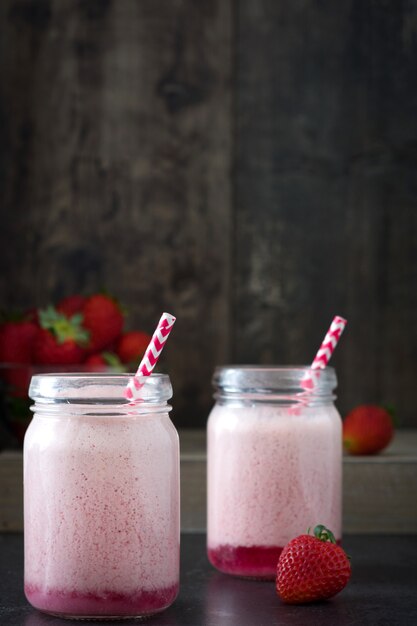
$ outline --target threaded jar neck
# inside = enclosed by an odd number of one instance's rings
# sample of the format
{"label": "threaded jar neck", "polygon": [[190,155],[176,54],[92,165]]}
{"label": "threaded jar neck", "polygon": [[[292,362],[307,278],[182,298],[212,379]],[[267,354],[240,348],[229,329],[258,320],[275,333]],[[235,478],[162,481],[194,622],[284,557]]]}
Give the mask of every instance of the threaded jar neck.
{"label": "threaded jar neck", "polygon": [[31,407],[33,411],[43,414],[89,415],[141,415],[153,413],[167,413],[172,407],[166,403],[172,396],[172,388],[169,377],[163,374],[153,374],[147,377],[140,377],[140,397],[133,403],[124,397],[124,392],[130,379],[134,374],[103,374],[67,373],[65,374],[45,374],[33,376],[30,384],[29,397],[36,403]]}
{"label": "threaded jar neck", "polygon": [[306,391],[304,383],[306,377],[311,371],[309,366],[267,367],[247,365],[248,366],[222,366],[215,369],[212,381],[215,390],[214,397],[219,404],[273,404],[287,406],[298,404],[305,406],[314,406],[332,404],[336,398],[334,391],[337,385],[337,380],[334,368],[328,367],[324,370],[316,371],[313,388]]}

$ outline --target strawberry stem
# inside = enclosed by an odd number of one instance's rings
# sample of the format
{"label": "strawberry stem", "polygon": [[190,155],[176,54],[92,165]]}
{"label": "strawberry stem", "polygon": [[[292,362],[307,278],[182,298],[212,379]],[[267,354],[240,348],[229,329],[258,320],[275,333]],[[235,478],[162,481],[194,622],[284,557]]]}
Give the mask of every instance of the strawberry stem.
{"label": "strawberry stem", "polygon": [[334,536],[332,532],[323,525],[319,524],[321,525],[317,525],[314,529],[314,536],[321,541],[336,544],[336,541]]}
{"label": "strawberry stem", "polygon": [[65,315],[57,311],[55,307],[51,306],[39,311],[39,321],[42,328],[50,331],[54,336],[58,343],[62,344],[69,339],[73,340],[79,345],[85,345],[89,338],[89,332],[82,327],[83,318],[82,314],[75,314],[69,318]]}
{"label": "strawberry stem", "polygon": [[399,417],[395,407],[390,404],[386,404],[388,405],[382,405],[382,407],[389,415],[392,421],[393,427],[397,427],[401,424],[400,423]]}

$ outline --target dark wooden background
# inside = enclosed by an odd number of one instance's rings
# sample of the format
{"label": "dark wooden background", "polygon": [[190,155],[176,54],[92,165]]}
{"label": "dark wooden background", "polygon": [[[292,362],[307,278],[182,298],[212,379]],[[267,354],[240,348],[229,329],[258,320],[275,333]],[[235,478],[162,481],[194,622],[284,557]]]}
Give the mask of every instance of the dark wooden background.
{"label": "dark wooden background", "polygon": [[402,425],[417,425],[417,332],[416,328],[417,228],[417,0],[198,0],[1,0],[0,7],[0,184],[2,215],[0,233],[0,305],[6,309],[42,305],[75,291],[87,294],[103,286],[117,296],[129,309],[129,326],[152,330],[163,309],[179,317],[160,367],[171,374],[174,386],[174,422],[179,426],[204,426],[212,401],[210,380],[215,363],[309,363],[335,313],[348,317],[349,325],[333,360],[339,375],[339,407],[343,413],[359,402],[385,402],[396,406]]}

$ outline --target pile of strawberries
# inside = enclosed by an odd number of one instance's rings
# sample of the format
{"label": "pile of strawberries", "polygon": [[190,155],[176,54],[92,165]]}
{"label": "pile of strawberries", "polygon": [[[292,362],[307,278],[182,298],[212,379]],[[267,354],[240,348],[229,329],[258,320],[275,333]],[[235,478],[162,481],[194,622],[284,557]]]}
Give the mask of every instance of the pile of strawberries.
{"label": "pile of strawberries", "polygon": [[[129,371],[136,368],[150,340],[150,335],[140,331],[124,332],[124,313],[117,301],[108,295],[97,293],[87,297],[73,295],[65,298],[53,306],[38,310],[31,310],[19,321],[7,321],[0,326],[0,363],[10,365],[10,364],[30,366],[52,366],[55,371],[61,367],[82,365],[81,371],[100,371],[109,367],[121,371]],[[8,382],[16,396],[27,395],[27,380],[18,375],[17,367],[2,367],[3,371],[8,371]]]}

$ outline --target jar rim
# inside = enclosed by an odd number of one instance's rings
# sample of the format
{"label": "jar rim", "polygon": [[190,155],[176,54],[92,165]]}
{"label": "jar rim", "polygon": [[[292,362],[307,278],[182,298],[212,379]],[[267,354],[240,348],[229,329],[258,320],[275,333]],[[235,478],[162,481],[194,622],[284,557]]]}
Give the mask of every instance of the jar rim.
{"label": "jar rim", "polygon": [[[235,364],[225,364],[223,365],[216,366],[215,371],[226,370],[230,369],[235,370],[274,371],[288,371],[292,370],[296,371],[303,370],[303,371],[311,369],[311,365],[306,364],[296,365],[270,365],[248,364],[243,364],[239,365]],[[330,371],[335,371],[335,368],[331,366],[326,366],[321,372]]]}
{"label": "jar rim", "polygon": [[[296,366],[266,365],[223,365],[215,368],[212,380],[214,387],[226,393],[260,393],[281,394],[303,392],[303,381],[311,371],[311,367],[307,365]],[[314,395],[321,394],[330,394],[337,387],[337,379],[335,369],[327,366],[324,370],[316,371],[314,378],[315,384]]]}
{"label": "jar rim", "polygon": [[[124,391],[129,381],[135,373],[105,373],[65,372],[63,373],[53,373],[37,374],[32,377],[29,389],[29,397],[36,402],[57,402],[84,403],[88,402],[122,404],[132,404],[124,396]],[[141,386],[140,401],[152,403],[164,402],[172,397],[172,387],[168,374],[153,373],[149,376],[138,376]]]}

